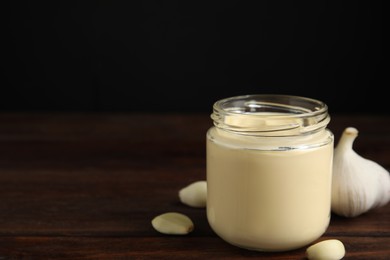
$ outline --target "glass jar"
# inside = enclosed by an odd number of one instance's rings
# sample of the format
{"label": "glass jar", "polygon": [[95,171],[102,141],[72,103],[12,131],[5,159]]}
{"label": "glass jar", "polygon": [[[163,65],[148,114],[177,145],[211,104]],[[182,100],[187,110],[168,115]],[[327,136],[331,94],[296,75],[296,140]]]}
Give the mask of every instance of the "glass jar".
{"label": "glass jar", "polygon": [[277,95],[247,95],[223,99],[214,103],[212,116],[214,124],[207,132],[207,216],[209,224],[218,236],[236,246],[252,250],[265,251],[287,251],[305,246],[317,239],[325,232],[329,224],[331,211],[331,185],[334,142],[333,134],[327,128],[330,118],[327,105],[319,100],[299,96]]}

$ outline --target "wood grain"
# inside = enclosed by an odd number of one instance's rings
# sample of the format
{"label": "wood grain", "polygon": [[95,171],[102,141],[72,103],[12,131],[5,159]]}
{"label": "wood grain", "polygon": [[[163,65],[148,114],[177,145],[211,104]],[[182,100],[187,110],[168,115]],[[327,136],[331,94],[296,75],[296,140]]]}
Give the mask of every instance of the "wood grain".
{"label": "wood grain", "polygon": [[[36,113],[2,113],[0,120],[0,259],[227,259],[304,259],[305,248],[283,253],[262,253],[237,248],[226,243],[216,236],[209,226],[204,209],[196,209],[185,206],[178,201],[177,193],[180,188],[194,181],[205,178],[205,133],[212,123],[208,114],[156,114]],[[330,226],[324,236],[319,239],[336,238],[344,241],[347,251],[346,259],[390,259],[390,204],[353,219],[349,219],[333,215]],[[390,118],[382,116],[364,116],[334,115],[329,126],[337,140],[345,127],[354,126],[359,129],[359,135],[353,148],[363,156],[374,160],[390,170]],[[168,211],[178,211],[189,215],[195,223],[195,230],[187,236],[168,236],[157,233],[150,224],[151,219],[156,215]]]}

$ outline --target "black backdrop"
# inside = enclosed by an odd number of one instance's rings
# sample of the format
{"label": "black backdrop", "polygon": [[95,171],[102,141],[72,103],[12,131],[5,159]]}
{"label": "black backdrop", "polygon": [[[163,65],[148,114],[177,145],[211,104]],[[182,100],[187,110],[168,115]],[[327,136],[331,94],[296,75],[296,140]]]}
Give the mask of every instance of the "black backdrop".
{"label": "black backdrop", "polygon": [[9,1],[8,6],[5,10],[7,19],[6,28],[3,32],[3,40],[6,44],[3,50],[2,69],[6,76],[1,88],[0,111],[38,110],[75,111],[188,112],[211,111],[212,103],[221,98],[236,95],[269,93],[299,95],[320,99],[328,104],[330,113],[358,113],[389,114],[385,91],[388,81],[384,74],[382,46],[382,1],[376,1],[304,1],[147,1]]}

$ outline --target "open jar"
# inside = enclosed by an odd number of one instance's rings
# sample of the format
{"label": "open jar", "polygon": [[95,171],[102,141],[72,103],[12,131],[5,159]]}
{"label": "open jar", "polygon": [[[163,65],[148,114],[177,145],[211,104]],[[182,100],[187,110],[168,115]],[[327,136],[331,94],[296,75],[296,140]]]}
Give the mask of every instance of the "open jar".
{"label": "open jar", "polygon": [[325,232],[329,224],[331,211],[331,185],[334,136],[327,126],[330,120],[327,105],[319,100],[299,96],[277,95],[247,95],[223,99],[214,103],[212,116],[214,125],[207,131],[207,217],[210,225],[217,235],[231,244],[247,249],[263,251],[287,251],[305,246],[317,239]]}

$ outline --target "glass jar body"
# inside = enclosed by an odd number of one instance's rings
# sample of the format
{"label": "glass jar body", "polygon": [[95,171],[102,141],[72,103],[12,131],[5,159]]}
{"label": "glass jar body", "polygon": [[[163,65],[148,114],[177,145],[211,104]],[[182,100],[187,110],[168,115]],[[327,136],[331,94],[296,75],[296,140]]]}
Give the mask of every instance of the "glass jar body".
{"label": "glass jar body", "polygon": [[[207,217],[211,227],[222,239],[234,245],[252,250],[267,251],[283,251],[295,249],[306,245],[320,237],[327,229],[330,219],[333,146],[333,134],[327,129],[323,127],[304,134],[287,134],[291,131],[285,131],[282,135],[274,134],[270,131],[264,134],[245,133],[241,131],[232,131],[217,124],[207,131],[207,183],[208,187],[207,208]],[[273,127],[282,121],[273,121],[273,114],[261,112],[250,113],[251,116],[262,117],[266,114],[268,125]],[[242,125],[253,128],[252,118],[240,121],[242,114],[238,113],[234,121],[235,126]],[[264,127],[260,125],[260,130]]]}

